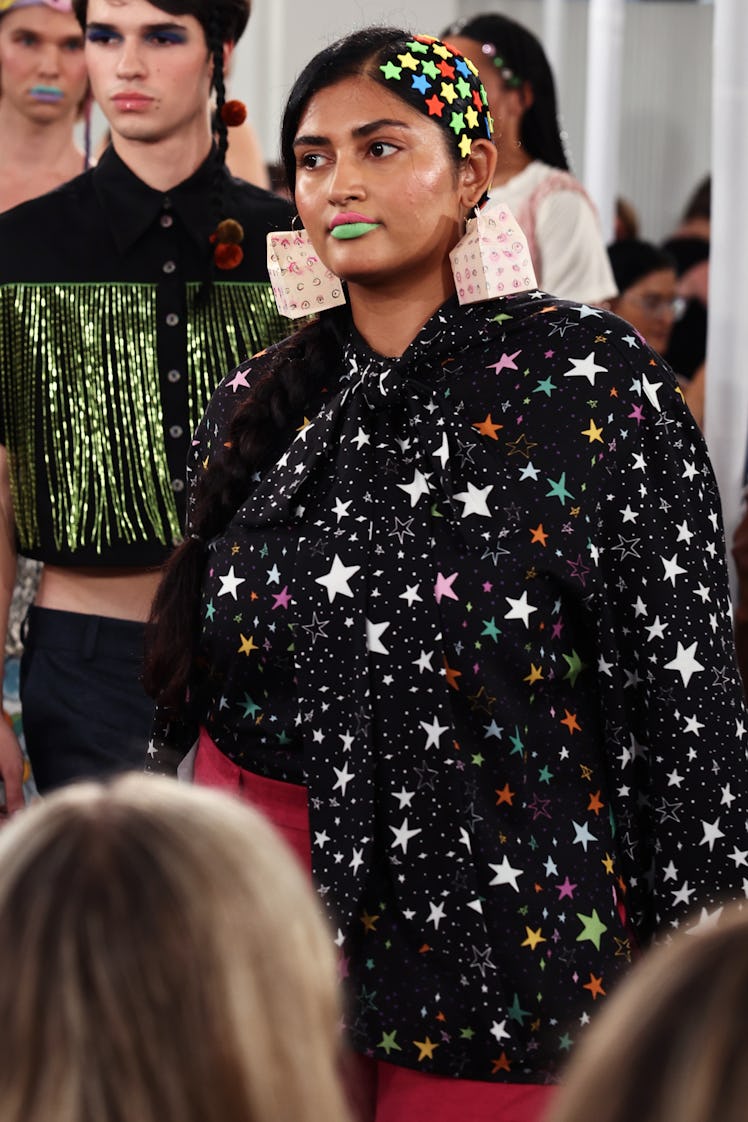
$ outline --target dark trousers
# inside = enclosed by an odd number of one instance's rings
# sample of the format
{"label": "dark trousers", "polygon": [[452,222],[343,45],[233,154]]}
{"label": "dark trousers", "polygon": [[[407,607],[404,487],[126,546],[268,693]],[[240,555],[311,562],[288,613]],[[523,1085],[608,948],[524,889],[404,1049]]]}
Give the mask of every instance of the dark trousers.
{"label": "dark trousers", "polygon": [[98,779],[144,766],[154,707],[141,686],[144,626],[140,623],[31,606],[25,625],[20,687],[25,742],[38,789],[42,794],[79,779]]}

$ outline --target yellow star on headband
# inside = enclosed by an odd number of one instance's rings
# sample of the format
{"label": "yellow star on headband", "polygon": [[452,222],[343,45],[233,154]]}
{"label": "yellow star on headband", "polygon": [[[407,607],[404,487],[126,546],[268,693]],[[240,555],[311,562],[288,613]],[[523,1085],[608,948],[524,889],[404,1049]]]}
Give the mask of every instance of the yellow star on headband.
{"label": "yellow star on headband", "polygon": [[463,135],[460,140],[459,145],[460,152],[462,157],[465,158],[471,154],[472,142],[471,138],[466,135]]}
{"label": "yellow star on headband", "polygon": [[469,105],[466,110],[465,114],[467,125],[471,130],[477,127],[479,122],[479,117],[477,112],[473,106]]}
{"label": "yellow star on headband", "polygon": [[434,42],[432,45],[433,52],[441,58],[445,60],[452,57],[452,52],[441,43]]}
{"label": "yellow star on headband", "polygon": [[478,69],[468,56],[464,56],[464,60],[468,68],[474,76],[478,77]]}
{"label": "yellow star on headband", "polygon": [[458,96],[452,83],[442,83],[441,88],[441,97],[450,105],[456,100]]}
{"label": "yellow star on headband", "polygon": [[397,56],[400,63],[403,69],[417,70],[419,64],[418,60],[414,58],[412,54],[409,52],[406,54]]}

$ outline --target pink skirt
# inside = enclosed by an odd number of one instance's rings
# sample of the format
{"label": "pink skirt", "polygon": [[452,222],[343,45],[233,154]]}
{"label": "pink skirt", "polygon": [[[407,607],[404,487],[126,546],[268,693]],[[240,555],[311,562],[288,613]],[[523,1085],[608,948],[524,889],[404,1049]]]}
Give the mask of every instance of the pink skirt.
{"label": "pink skirt", "polygon": [[[495,1083],[449,1078],[423,1073],[357,1054],[348,1056],[344,1077],[357,1122],[541,1122],[556,1087],[546,1085]],[[304,786],[268,779],[247,771],[232,762],[218,749],[205,730],[201,728],[194,772],[195,783],[230,790],[262,812],[276,827],[311,875],[311,852],[307,795]]]}

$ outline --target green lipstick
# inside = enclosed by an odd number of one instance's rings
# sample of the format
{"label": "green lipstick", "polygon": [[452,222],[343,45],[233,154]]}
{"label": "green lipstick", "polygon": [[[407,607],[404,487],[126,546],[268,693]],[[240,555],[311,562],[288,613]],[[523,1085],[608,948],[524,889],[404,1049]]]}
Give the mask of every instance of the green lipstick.
{"label": "green lipstick", "polygon": [[360,222],[355,222],[336,225],[331,232],[332,236],[339,240],[346,240],[358,238],[379,227],[380,223]]}

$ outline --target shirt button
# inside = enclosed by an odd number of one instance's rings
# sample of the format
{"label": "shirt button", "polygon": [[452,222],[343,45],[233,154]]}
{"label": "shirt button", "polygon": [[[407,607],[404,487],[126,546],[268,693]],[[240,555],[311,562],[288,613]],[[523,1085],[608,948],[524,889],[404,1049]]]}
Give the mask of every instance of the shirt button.
{"label": "shirt button", "polygon": [[180,381],[182,376],[179,370],[175,369],[170,369],[167,374],[167,378],[169,382],[174,384]]}
{"label": "shirt button", "polygon": [[170,313],[165,316],[165,321],[167,325],[172,327],[178,325],[179,321],[179,316],[175,313]]}
{"label": "shirt button", "polygon": [[176,268],[176,264],[173,260],[169,260],[164,263],[162,267],[162,271],[167,274],[170,274],[174,272]]}
{"label": "shirt button", "polygon": [[171,483],[172,490],[176,493],[181,493],[184,489],[185,485],[183,480],[178,478],[174,478]]}
{"label": "shirt button", "polygon": [[163,214],[160,218],[160,225],[165,228],[170,228],[173,224],[173,217],[169,214]]}
{"label": "shirt button", "polygon": [[179,425],[174,425],[169,428],[169,433],[172,438],[176,439],[180,438],[183,434],[183,428]]}

